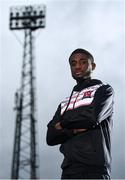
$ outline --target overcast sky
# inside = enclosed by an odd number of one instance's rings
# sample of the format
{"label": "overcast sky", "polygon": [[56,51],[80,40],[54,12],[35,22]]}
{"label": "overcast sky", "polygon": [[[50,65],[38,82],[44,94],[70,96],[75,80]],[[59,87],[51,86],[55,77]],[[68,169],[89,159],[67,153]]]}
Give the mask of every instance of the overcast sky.
{"label": "overcast sky", "polygon": [[21,79],[21,70],[23,47],[22,49],[23,37],[23,31],[15,31],[13,32],[9,30],[9,10],[10,6],[23,5],[45,4],[47,9],[46,14],[46,28],[35,32],[36,39],[35,46],[36,61],[37,93],[37,112],[39,141],[40,178],[43,179],[60,178],[61,171],[60,167],[63,157],[58,150],[59,146],[50,147],[46,145],[46,138],[47,124],[52,118],[60,101],[65,97],[69,95],[76,82],[71,78],[68,60],[70,53],[77,48],[84,48],[90,51],[95,58],[97,66],[95,71],[93,74],[93,78],[97,78],[109,84],[114,88],[115,94],[115,103],[113,119],[114,122],[112,138],[112,155],[113,159],[112,168],[112,178],[125,178],[125,109],[124,111],[125,103],[125,21],[125,0],[33,0],[0,0],[0,88],[0,168],[0,179],[10,178],[11,170],[12,156],[14,136],[15,118],[15,112],[13,111],[14,103],[14,93],[19,88]]}

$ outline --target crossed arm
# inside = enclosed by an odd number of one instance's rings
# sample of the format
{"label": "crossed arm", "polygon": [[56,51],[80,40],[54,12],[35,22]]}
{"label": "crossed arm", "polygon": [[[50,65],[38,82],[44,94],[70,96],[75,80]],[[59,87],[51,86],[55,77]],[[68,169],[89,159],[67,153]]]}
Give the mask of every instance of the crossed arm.
{"label": "crossed arm", "polygon": [[64,128],[60,125],[60,107],[61,109],[60,104],[59,106],[55,114],[55,115],[51,121],[49,122],[48,127],[46,139],[48,145],[52,145],[51,146],[64,143],[66,141],[71,138],[78,133],[85,131],[87,129],[74,129],[76,128],[72,129]]}
{"label": "crossed arm", "polygon": [[114,96],[112,88],[108,85],[101,89],[100,87],[100,89],[96,94],[93,102],[93,106],[89,108],[84,110],[79,114],[74,114],[71,119],[70,116],[66,118],[64,116],[64,118],[60,120],[61,116],[60,115],[60,109],[61,107],[60,104],[52,120],[49,122],[48,127],[46,140],[48,145],[55,145],[64,143],[66,141],[79,133],[84,132],[88,130],[90,130],[94,128],[104,120],[108,117],[112,115],[113,101],[113,96]]}
{"label": "crossed arm", "polygon": [[[76,134],[80,132],[83,132],[87,130],[88,129],[83,128],[79,128],[77,129],[73,129],[73,133]],[[56,122],[55,129],[60,130],[64,129],[62,128],[60,122],[58,122],[57,124]]]}

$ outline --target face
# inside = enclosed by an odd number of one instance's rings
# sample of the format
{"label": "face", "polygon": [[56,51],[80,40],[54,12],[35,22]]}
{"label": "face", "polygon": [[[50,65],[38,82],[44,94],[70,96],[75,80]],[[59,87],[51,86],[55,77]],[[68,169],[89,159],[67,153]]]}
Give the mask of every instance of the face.
{"label": "face", "polygon": [[77,54],[72,55],[70,59],[70,65],[72,76],[76,81],[80,81],[87,78],[91,77],[91,74],[92,70],[96,69],[95,68],[95,63],[92,63],[92,62],[88,57],[86,54],[82,53],[75,53]]}

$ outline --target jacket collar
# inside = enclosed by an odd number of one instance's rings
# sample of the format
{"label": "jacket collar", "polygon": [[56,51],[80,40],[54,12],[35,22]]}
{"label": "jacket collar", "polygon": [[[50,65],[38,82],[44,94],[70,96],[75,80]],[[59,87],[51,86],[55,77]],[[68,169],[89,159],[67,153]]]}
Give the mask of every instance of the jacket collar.
{"label": "jacket collar", "polygon": [[78,83],[74,88],[73,90],[76,91],[80,91],[85,88],[99,84],[103,84],[102,83],[100,80],[96,79],[93,79],[89,78],[84,80],[83,81]]}

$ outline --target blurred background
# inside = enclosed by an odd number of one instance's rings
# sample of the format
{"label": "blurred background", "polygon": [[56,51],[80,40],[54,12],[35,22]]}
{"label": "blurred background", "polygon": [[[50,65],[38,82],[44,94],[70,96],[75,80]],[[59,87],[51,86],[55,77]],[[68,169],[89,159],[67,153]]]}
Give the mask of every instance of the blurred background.
{"label": "blurred background", "polygon": [[0,168],[0,178],[5,179],[10,178],[11,172],[12,157],[13,149],[15,124],[14,99],[14,93],[20,85],[21,78],[22,58],[23,50],[22,46],[24,35],[23,31],[15,31],[13,32],[9,30],[9,10],[11,6],[42,4],[46,5],[46,27],[35,32],[36,41],[35,42],[36,77],[37,103],[38,137],[39,149],[39,159],[40,165],[39,170],[41,179],[53,179],[60,178],[61,172],[60,168],[63,157],[59,151],[59,146],[49,147],[46,143],[46,138],[47,124],[52,118],[56,110],[58,105],[62,99],[69,95],[75,83],[71,76],[68,61],[69,56],[72,51],[77,48],[84,48],[88,50],[93,54],[97,66],[95,71],[93,74],[93,78],[97,78],[109,84],[114,88],[115,94],[115,100],[113,120],[112,147],[112,179],[125,179],[125,113],[124,109],[125,105],[125,42],[125,0],[40,0],[0,0],[0,88]]}

